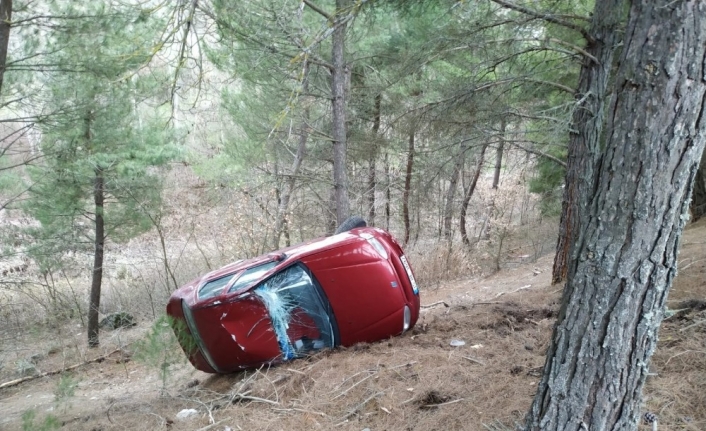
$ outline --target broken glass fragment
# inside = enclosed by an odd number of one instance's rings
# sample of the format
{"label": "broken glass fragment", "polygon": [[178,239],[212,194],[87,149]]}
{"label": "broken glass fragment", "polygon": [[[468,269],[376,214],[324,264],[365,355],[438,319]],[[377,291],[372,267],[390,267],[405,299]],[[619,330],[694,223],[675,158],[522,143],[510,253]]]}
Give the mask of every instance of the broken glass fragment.
{"label": "broken glass fragment", "polygon": [[283,270],[270,278],[257,287],[253,291],[262,301],[267,309],[284,360],[288,360],[303,356],[310,352],[335,345],[334,325],[326,303],[326,299],[321,295],[307,270],[301,265],[294,265]]}

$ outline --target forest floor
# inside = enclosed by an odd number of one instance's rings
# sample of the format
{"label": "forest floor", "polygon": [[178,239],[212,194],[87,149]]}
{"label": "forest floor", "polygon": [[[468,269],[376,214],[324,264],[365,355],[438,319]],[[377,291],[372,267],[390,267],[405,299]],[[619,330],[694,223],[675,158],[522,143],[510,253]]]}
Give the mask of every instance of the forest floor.
{"label": "forest floor", "polygon": [[[561,288],[550,285],[552,256],[547,256],[485,278],[456,281],[421,290],[423,310],[415,329],[406,334],[378,343],[333,350],[271,368],[229,375],[207,375],[183,362],[170,366],[163,380],[157,371],[132,357],[134,342],[150,331],[150,321],[132,328],[103,333],[101,348],[86,350],[84,330],[75,326],[33,329],[22,336],[22,345],[0,347],[0,366],[4,350],[22,351],[39,373],[60,370],[76,364],[84,364],[64,373],[48,375],[0,389],[0,430],[61,429],[95,431],[122,430],[394,430],[511,430],[522,420],[535,392],[558,307]],[[664,321],[646,389],[644,410],[657,414],[660,430],[706,430],[706,282],[706,220],[689,226],[683,237],[679,261],[680,270],[669,298],[668,309],[680,311]],[[17,367],[6,361],[0,369],[0,384],[18,378]],[[176,417],[185,408],[196,412],[185,420]]]}

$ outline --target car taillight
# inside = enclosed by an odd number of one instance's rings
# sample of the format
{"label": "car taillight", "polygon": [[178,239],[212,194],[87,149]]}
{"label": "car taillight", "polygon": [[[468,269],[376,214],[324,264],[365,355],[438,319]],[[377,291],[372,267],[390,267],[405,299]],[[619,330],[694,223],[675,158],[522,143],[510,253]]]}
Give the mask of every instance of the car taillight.
{"label": "car taillight", "polygon": [[213,370],[218,371],[219,369],[215,366],[215,362],[206,348],[200,335],[190,307],[186,303],[186,301],[182,300],[182,308],[183,312],[189,332],[191,333],[196,343],[196,344],[206,360]]}
{"label": "car taillight", "polygon": [[388,259],[388,255],[387,251],[381,243],[372,235],[368,233],[361,233],[360,236],[368,241],[382,258],[386,260]]}
{"label": "car taillight", "polygon": [[405,332],[409,329],[411,322],[411,311],[409,307],[405,305],[404,307],[403,318],[403,331],[401,332]]}

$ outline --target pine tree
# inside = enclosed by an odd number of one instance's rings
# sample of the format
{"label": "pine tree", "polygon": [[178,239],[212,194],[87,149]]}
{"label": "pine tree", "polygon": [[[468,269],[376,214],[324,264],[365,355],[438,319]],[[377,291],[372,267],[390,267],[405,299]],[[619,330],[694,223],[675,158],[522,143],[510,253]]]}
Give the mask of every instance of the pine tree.
{"label": "pine tree", "polygon": [[44,163],[30,170],[34,184],[24,210],[40,222],[40,227],[30,230],[36,240],[30,251],[45,272],[60,267],[69,251],[91,251],[93,255],[92,279],[88,313],[88,342],[91,347],[98,346],[98,317],[106,240],[121,241],[147,230],[151,226],[145,212],[160,206],[160,174],[154,167],[163,165],[177,154],[170,131],[165,130],[166,118],[159,118],[160,110],[150,105],[158,102],[155,95],[162,89],[156,73],[143,73],[138,69],[148,62],[153,33],[142,13],[99,2],[83,4],[60,4],[56,13],[88,17],[71,21],[72,27],[57,35],[51,42],[62,48],[56,51],[55,61],[62,67],[44,77],[47,89],[46,106],[57,113],[40,125],[42,133],[41,150],[45,157]]}

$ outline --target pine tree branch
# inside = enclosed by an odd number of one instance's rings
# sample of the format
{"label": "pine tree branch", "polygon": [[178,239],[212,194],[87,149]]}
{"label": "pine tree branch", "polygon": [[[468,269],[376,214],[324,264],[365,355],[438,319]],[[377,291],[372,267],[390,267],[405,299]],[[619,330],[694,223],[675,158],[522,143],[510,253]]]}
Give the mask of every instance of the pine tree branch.
{"label": "pine tree branch", "polygon": [[551,86],[566,92],[570,94],[576,94],[576,89],[567,86],[556,82],[551,81],[547,81],[529,78],[525,78],[524,81],[539,84]]}
{"label": "pine tree branch", "polygon": [[564,20],[557,18],[557,16],[546,13],[542,13],[504,0],[491,0],[494,2],[506,8],[514,10],[533,17],[577,31],[584,37],[587,42],[594,43],[595,39],[591,36],[585,28]]}
{"label": "pine tree branch", "polygon": [[313,10],[326,18],[329,22],[333,23],[335,18],[309,0],[303,0],[303,3]]}
{"label": "pine tree branch", "polygon": [[530,148],[525,147],[514,141],[504,141],[514,146],[519,149],[524,151],[547,159],[565,168],[567,167],[567,163],[558,158],[549,154]]}

